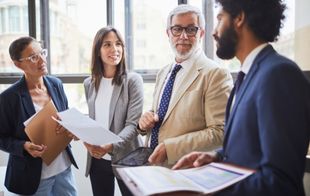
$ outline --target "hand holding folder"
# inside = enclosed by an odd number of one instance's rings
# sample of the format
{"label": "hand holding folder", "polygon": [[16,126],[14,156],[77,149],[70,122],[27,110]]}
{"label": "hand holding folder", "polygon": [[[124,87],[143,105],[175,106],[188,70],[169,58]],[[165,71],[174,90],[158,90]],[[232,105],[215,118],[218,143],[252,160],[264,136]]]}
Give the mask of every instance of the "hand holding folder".
{"label": "hand holding folder", "polygon": [[51,118],[57,116],[57,110],[54,105],[52,101],[51,101],[43,107],[41,110],[28,120],[25,123],[25,131],[30,140],[35,144],[39,145],[44,144],[47,148],[41,157],[42,157],[43,161],[48,165],[65,149],[72,139],[64,132],[57,134],[56,132],[56,128],[59,124]]}

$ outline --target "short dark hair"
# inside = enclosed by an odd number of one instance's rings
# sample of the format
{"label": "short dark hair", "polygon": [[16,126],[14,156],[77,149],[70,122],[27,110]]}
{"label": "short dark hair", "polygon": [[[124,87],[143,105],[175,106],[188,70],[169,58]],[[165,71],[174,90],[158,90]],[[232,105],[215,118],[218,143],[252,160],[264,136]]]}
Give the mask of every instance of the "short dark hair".
{"label": "short dark hair", "polygon": [[233,19],[241,13],[244,12],[245,16],[245,20],[247,24],[257,38],[266,42],[271,42],[276,41],[278,37],[280,32],[280,28],[283,26],[282,22],[285,17],[284,15],[284,11],[286,7],[282,0],[216,0],[216,2],[222,6],[223,10],[227,12]]}
{"label": "short dark hair", "polygon": [[103,63],[100,56],[100,49],[102,45],[103,41],[103,40],[110,32],[114,32],[120,41],[122,45],[123,53],[120,61],[118,65],[117,64],[117,69],[114,77],[112,81],[113,84],[120,85],[122,81],[122,78],[127,75],[127,67],[125,59],[126,53],[125,55],[125,50],[124,41],[119,31],[113,27],[109,26],[108,26],[98,30],[93,41],[92,51],[91,58],[91,71],[92,79],[95,83],[95,89],[98,91],[101,78],[103,77],[104,69]]}
{"label": "short dark hair", "polygon": [[10,56],[12,60],[17,60],[17,61],[21,58],[21,54],[28,45],[33,42],[37,42],[33,37],[27,36],[25,37],[21,37],[15,40],[10,44],[9,51]]}

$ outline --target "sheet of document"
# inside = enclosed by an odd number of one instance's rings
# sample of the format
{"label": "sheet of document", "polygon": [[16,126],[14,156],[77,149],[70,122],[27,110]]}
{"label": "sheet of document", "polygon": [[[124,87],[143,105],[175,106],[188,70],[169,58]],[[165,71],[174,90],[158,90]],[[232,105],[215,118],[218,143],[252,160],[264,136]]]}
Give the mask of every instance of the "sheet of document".
{"label": "sheet of document", "polygon": [[55,120],[73,134],[83,141],[93,145],[103,145],[112,143],[121,142],[122,140],[119,136],[101,126],[99,123],[78,111],[77,109],[73,108],[72,108],[65,111],[61,112],[58,113],[58,117],[59,116],[61,120]]}
{"label": "sheet of document", "polygon": [[255,171],[220,163],[211,163],[202,167],[179,170],[173,170],[158,166],[144,166],[121,168],[117,168],[117,170],[127,186],[135,191],[134,187],[140,191],[144,195],[151,195],[155,194],[179,191],[192,191],[207,194],[212,193],[225,188],[245,178],[253,173]]}

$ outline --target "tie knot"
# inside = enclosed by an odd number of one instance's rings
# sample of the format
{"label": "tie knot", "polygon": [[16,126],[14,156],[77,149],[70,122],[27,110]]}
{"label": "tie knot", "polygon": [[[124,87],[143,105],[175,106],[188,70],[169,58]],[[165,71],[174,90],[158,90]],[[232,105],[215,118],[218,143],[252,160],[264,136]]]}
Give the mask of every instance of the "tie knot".
{"label": "tie knot", "polygon": [[235,81],[242,81],[245,75],[245,73],[241,71],[239,71],[237,76],[237,80]]}
{"label": "tie knot", "polygon": [[176,74],[182,67],[180,64],[176,64],[173,69],[172,72],[172,73]]}
{"label": "tie knot", "polygon": [[245,73],[241,71],[240,70],[237,76],[237,78],[235,82],[236,93],[237,93],[240,87],[242,82],[245,75]]}

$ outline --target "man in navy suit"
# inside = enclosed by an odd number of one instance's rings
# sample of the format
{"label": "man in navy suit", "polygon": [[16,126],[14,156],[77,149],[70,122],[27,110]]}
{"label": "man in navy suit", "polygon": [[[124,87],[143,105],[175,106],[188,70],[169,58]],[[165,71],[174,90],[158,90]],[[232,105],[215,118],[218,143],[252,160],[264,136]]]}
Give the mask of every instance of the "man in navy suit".
{"label": "man in navy suit", "polygon": [[217,55],[223,59],[230,59],[236,56],[241,61],[241,66],[237,81],[229,99],[226,110],[226,116],[225,135],[223,148],[215,152],[193,152],[180,159],[173,168],[196,167],[215,161],[219,161],[249,168],[256,170],[254,174],[242,181],[218,193],[220,195],[305,195],[303,184],[303,177],[305,166],[305,160],[310,134],[310,86],[302,72],[294,62],[278,54],[269,43],[277,40],[284,17],[283,13],[286,7],[281,0],[215,0],[220,6],[220,10],[217,16],[218,22],[213,35],[217,43]]}

